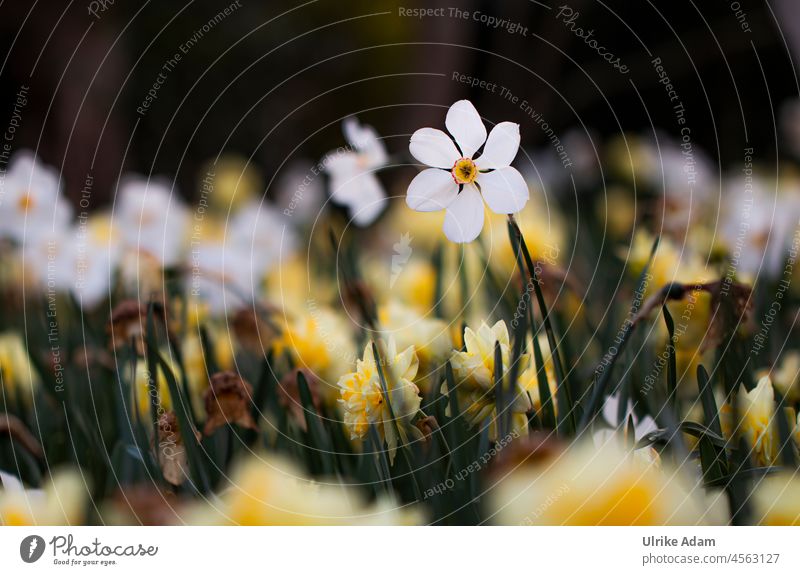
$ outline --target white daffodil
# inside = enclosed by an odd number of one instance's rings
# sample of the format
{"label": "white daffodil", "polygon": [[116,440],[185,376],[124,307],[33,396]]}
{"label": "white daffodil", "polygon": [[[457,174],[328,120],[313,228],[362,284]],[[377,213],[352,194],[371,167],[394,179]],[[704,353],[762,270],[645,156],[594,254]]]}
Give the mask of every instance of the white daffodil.
{"label": "white daffodil", "polygon": [[776,279],[783,271],[787,252],[793,239],[800,213],[800,203],[797,199],[799,184],[789,179],[780,182],[767,180],[754,174],[749,180],[742,176],[736,176],[728,181],[725,191],[726,202],[724,206],[721,233],[728,245],[738,274],[746,281],[753,281],[758,275]]}
{"label": "white daffodil", "polygon": [[325,198],[324,189],[316,168],[309,160],[296,160],[289,165],[279,178],[274,199],[284,216],[291,218],[297,227],[313,223],[314,218],[318,216]]}
{"label": "white daffodil", "polygon": [[260,281],[272,267],[289,258],[296,248],[297,244],[296,234],[287,217],[267,203],[254,201],[244,205],[232,218],[228,226],[227,240],[229,247],[242,251],[247,255],[252,272],[252,276]]}
{"label": "white daffodil", "polygon": [[388,161],[388,155],[384,145],[373,127],[360,124],[356,118],[347,118],[343,123],[343,131],[349,147],[331,152],[322,160],[330,179],[331,198],[333,202],[347,207],[354,224],[361,227],[369,226],[382,212],[386,204],[386,196],[383,188],[375,174],[376,170],[386,165]]}
{"label": "white daffodil", "polygon": [[[451,241],[459,243],[471,242],[481,233],[484,220],[484,200],[492,211],[499,214],[511,214],[521,211],[529,198],[528,186],[519,172],[510,166],[518,151],[520,142],[519,125],[511,122],[503,122],[496,125],[489,135],[475,107],[467,100],[461,100],[451,106],[446,116],[445,125],[452,138],[443,131],[431,128],[421,128],[412,135],[409,148],[412,155],[420,162],[430,167],[416,176],[409,185],[406,201],[409,207],[417,211],[428,212],[445,209],[444,233]],[[478,158],[473,157],[482,146],[484,151]]]}
{"label": "white daffodil", "polygon": [[611,428],[618,430],[623,429],[627,429],[628,422],[632,420],[634,429],[635,439],[637,442],[649,434],[659,430],[655,421],[651,416],[647,415],[640,417],[635,414],[633,404],[629,398],[624,413],[620,413],[620,397],[618,393],[607,397],[602,409],[602,414],[605,421]]}
{"label": "white daffodil", "polygon": [[179,263],[181,254],[185,246],[190,217],[188,209],[167,181],[130,176],[120,186],[118,203],[115,209],[114,222],[119,228],[126,248],[154,259],[161,266],[165,268],[172,267]]}
{"label": "white daffodil", "polygon": [[0,176],[0,237],[5,237],[22,244],[28,239],[47,230],[60,230],[67,227],[72,217],[72,207],[62,198],[60,177],[56,170],[39,162],[33,153],[24,150],[13,157],[9,169],[4,176]]}
{"label": "white daffodil", "polygon": [[118,229],[114,229],[110,214],[99,213],[91,216],[84,222],[79,223],[74,234],[75,247],[74,251],[74,272],[71,288],[77,300],[84,306],[92,308],[110,296],[114,277],[120,262],[122,246],[122,239]]}
{"label": "white daffodil", "polygon": [[293,228],[287,225],[287,218],[270,206],[255,201],[242,206],[227,225],[227,230],[218,234],[210,233],[209,237],[191,246],[190,266],[192,270],[190,282],[192,292],[208,304],[211,312],[215,314],[251,306],[257,301],[267,273],[294,252],[297,242]]}
{"label": "white daffodil", "polygon": [[243,250],[221,240],[217,241],[210,240],[192,247],[191,261],[192,271],[190,280],[191,292],[207,304],[210,312],[216,315],[246,307],[251,307],[257,298],[257,288],[261,285],[258,280],[252,278],[252,267],[247,255]]}

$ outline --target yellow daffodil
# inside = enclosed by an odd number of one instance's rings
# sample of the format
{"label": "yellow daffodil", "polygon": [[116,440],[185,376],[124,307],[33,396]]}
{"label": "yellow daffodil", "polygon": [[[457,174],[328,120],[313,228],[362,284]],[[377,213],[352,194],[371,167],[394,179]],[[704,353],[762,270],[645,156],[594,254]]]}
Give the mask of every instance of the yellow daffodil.
{"label": "yellow daffodil", "polygon": [[758,482],[752,496],[752,500],[754,521],[762,525],[781,526],[791,525],[796,526],[800,525],[800,479],[796,474],[786,471],[771,475]]}
{"label": "yellow daffodil", "polygon": [[415,311],[396,302],[391,302],[379,308],[378,315],[379,321],[385,333],[393,337],[398,347],[403,349],[413,346],[419,360],[419,371],[416,382],[423,388],[423,392],[427,392],[429,382],[436,376],[453,348],[453,344],[448,323],[430,316],[422,316]]}
{"label": "yellow daffodil", "polygon": [[[745,439],[746,448],[750,450],[750,454],[759,465],[767,466],[775,464],[778,458],[780,447],[780,442],[777,417],[775,411],[774,390],[770,376],[763,376],[752,390],[747,391],[742,387],[739,392],[738,397],[739,430],[733,428],[736,423],[733,419],[734,411],[733,406],[729,403],[725,403],[720,410],[722,427],[726,437],[740,436]],[[788,416],[788,412],[781,415]],[[792,412],[792,422],[794,417]]]}
{"label": "yellow daffodil", "polygon": [[[151,396],[149,385],[150,372],[145,361],[141,358],[136,365],[136,369],[134,383],[136,398],[136,404],[139,414],[145,421],[149,421],[150,415]],[[163,413],[172,409],[171,399],[166,379],[160,367],[159,367],[156,381],[158,388],[158,412],[159,416]],[[179,372],[173,362],[165,356],[165,360],[172,366],[172,372],[176,378],[180,377]]]}
{"label": "yellow daffodil", "polygon": [[38,373],[33,366],[27,352],[25,343],[17,333],[7,332],[0,335],[0,383],[4,392],[13,398],[17,398],[25,402],[29,401],[33,391],[40,381]]}
{"label": "yellow daffodil", "polygon": [[392,525],[421,524],[424,520],[423,515],[413,506],[401,507],[385,500],[369,505],[362,498],[359,493],[341,484],[330,482],[316,482],[310,479],[298,468],[289,462],[271,455],[259,454],[251,457],[239,465],[232,475],[230,485],[218,496],[206,502],[194,504],[188,511],[182,513],[184,522],[199,525]]}
{"label": "yellow daffodil", "polygon": [[74,470],[60,470],[53,475],[51,480],[41,489],[25,489],[20,485],[10,486],[4,483],[4,488],[0,490],[0,525],[9,526],[40,525],[81,525],[84,520],[84,504],[89,491],[81,474]]}
{"label": "yellow daffodil", "polygon": [[505,525],[576,525],[583,526],[606,525],[685,525],[725,523],[724,495],[702,496],[692,491],[691,484],[677,472],[657,467],[635,456],[617,441],[608,441],[597,446],[589,442],[578,443],[564,452],[528,467],[524,466],[504,477],[491,490],[494,522]]}
{"label": "yellow daffodil", "polygon": [[[490,426],[489,433],[491,439],[497,439],[497,400],[494,389],[495,353],[495,343],[499,343],[502,360],[502,371],[505,375],[510,367],[511,355],[509,335],[505,322],[500,320],[491,327],[483,322],[477,332],[469,328],[465,328],[464,337],[467,351],[454,351],[451,357],[451,362],[455,378],[456,390],[448,390],[445,382],[441,392],[448,394],[455,391],[461,411],[470,425],[478,425],[488,421]],[[531,401],[518,381],[510,407],[512,414],[512,428],[509,433],[517,435],[527,431],[527,413],[531,408]],[[529,364],[529,354],[521,354],[519,369],[523,373]]]}
{"label": "yellow daffodil", "polygon": [[363,439],[366,435],[370,425],[374,425],[380,437],[388,446],[390,458],[392,461],[400,439],[405,441],[409,432],[418,435],[410,424],[419,411],[421,400],[418,389],[414,382],[419,366],[419,361],[413,345],[398,353],[394,340],[390,338],[384,350],[380,355],[386,388],[385,394],[371,344],[367,345],[364,351],[363,358],[357,361],[356,371],[342,376],[338,383],[341,397],[339,401],[344,411],[344,422],[350,433],[351,439]]}
{"label": "yellow daffodil", "polygon": [[343,372],[350,371],[357,358],[352,339],[352,330],[347,320],[330,309],[312,303],[306,303],[307,308],[305,313],[287,321],[282,330],[282,334],[275,342],[274,350],[277,358],[286,353],[290,353],[296,367],[310,370],[320,383],[320,391],[326,402],[333,403],[339,397],[336,382]]}
{"label": "yellow daffodil", "polygon": [[[554,361],[549,346],[546,335],[543,334],[539,336],[538,341],[543,356],[544,364],[544,372],[548,385],[555,415],[558,413],[557,404],[557,381]],[[537,412],[541,411],[542,405],[538,381],[539,366],[532,359],[530,367],[520,374],[519,378],[519,382],[530,398],[533,410]],[[533,349],[531,344],[528,349]]]}
{"label": "yellow daffodil", "polygon": [[796,351],[790,351],[784,355],[780,364],[777,369],[773,369],[771,377],[775,387],[783,394],[790,403],[794,403],[800,401],[800,353]]}

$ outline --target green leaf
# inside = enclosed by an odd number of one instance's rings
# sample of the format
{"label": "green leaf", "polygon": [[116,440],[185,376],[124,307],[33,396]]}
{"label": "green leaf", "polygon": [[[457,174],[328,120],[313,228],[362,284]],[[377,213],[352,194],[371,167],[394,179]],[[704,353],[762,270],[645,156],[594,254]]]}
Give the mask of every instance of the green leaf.
{"label": "green leaf", "polygon": [[667,346],[668,360],[667,379],[668,403],[672,406],[673,412],[677,415],[677,368],[675,346],[675,341],[674,322],[670,313],[666,305],[662,305],[662,310],[664,319],[668,332],[668,339]]}
{"label": "green leaf", "polygon": [[[177,381],[172,372],[169,365],[154,347],[154,342],[148,339],[147,344],[149,351],[153,356],[165,377],[175,413],[177,417],[181,435],[186,451],[192,480],[196,488],[202,492],[206,492],[211,489],[205,467],[205,459],[196,438],[196,431],[188,407],[188,400],[181,391]],[[156,434],[156,443],[159,438]]]}
{"label": "green leaf", "polygon": [[302,371],[298,370],[296,373],[298,389],[311,445],[311,449],[315,451],[320,461],[322,473],[332,476],[335,472],[335,464],[332,458],[331,448],[326,435],[322,421],[313,404],[313,398],[306,379]]}
{"label": "green leaf", "polygon": [[697,370],[697,379],[699,390],[699,394],[703,408],[705,425],[719,436],[723,436],[719,418],[719,413],[714,396],[713,388],[706,370],[703,365],[698,365]]}
{"label": "green leaf", "polygon": [[706,437],[713,445],[724,448],[728,445],[726,439],[720,434],[699,423],[688,421],[686,421],[680,424],[680,430],[690,435],[700,438]]}
{"label": "green leaf", "polygon": [[[557,393],[559,404],[558,416],[560,425],[564,425],[570,434],[574,434],[577,429],[576,413],[574,407],[569,386],[565,373],[549,311],[545,302],[537,272],[526,244],[524,237],[515,221],[510,217],[508,224],[512,247],[517,254],[522,253],[529,277],[533,285],[537,303],[540,311],[551,354],[557,381]],[[538,336],[534,331],[533,338]]]}
{"label": "green leaf", "polygon": [[[593,391],[589,403],[580,420],[579,429],[584,430],[595,417],[604,400],[607,388],[615,363],[622,353],[636,326],[635,322],[628,328],[623,330],[620,341],[616,348],[616,353],[608,352],[603,359],[606,364],[601,363],[595,370]],[[660,236],[657,236],[651,249],[648,261],[639,276],[637,284],[637,293],[643,293],[648,273],[660,241]],[[600,374],[598,379],[598,370]]]}
{"label": "green leaf", "polygon": [[498,433],[498,439],[508,436],[510,425],[510,411],[511,402],[509,398],[509,391],[504,384],[502,356],[500,345],[496,340],[494,348],[494,370],[493,377],[494,385],[495,407],[496,422]]}

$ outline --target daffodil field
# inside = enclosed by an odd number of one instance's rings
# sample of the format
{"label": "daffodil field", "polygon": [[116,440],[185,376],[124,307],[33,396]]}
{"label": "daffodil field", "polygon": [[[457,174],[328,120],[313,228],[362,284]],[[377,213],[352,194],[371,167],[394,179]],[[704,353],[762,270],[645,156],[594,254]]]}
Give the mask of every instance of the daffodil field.
{"label": "daffodil field", "polygon": [[[2,162],[0,192],[0,525],[800,525],[800,264],[800,159],[781,158],[780,170],[752,150],[738,170],[721,166],[693,142],[663,133],[623,133],[603,138],[573,130],[560,150],[540,139],[542,126],[481,111],[478,97],[432,104],[434,124],[418,124],[399,107],[387,112],[405,126],[399,136],[365,110],[336,120],[340,146],[321,156],[303,158],[269,179],[248,155],[225,151],[207,159],[192,191],[181,191],[170,174],[121,172],[105,206],[66,199],[61,166],[48,164],[35,150],[15,148]],[[781,117],[793,127],[798,114]]]}

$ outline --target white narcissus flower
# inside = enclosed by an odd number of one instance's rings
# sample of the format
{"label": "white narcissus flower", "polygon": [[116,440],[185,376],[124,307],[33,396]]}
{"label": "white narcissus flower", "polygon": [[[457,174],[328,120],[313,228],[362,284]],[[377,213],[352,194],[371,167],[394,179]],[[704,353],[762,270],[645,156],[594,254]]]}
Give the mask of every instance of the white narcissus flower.
{"label": "white narcissus flower", "polygon": [[[484,221],[484,201],[494,213],[511,214],[521,211],[529,198],[528,187],[522,175],[510,165],[518,151],[520,142],[519,125],[511,122],[503,122],[496,125],[489,135],[475,107],[467,100],[461,100],[451,106],[444,122],[452,138],[443,131],[431,128],[418,129],[412,136],[409,147],[411,154],[420,162],[430,167],[416,176],[409,185],[406,201],[409,207],[417,211],[426,212],[445,210],[444,233],[451,241],[459,243],[471,242],[480,234]],[[483,145],[483,152],[478,158],[473,157]]]}
{"label": "white narcissus flower", "polygon": [[388,161],[388,156],[384,145],[373,127],[360,124],[356,118],[347,118],[343,123],[343,132],[349,145],[349,149],[332,151],[322,160],[326,171],[330,177],[331,198],[333,202],[347,207],[354,224],[363,227],[370,225],[382,212],[386,204],[386,196],[383,188],[375,174],[376,170],[386,165]]}
{"label": "white narcissus flower", "polygon": [[72,208],[61,196],[61,179],[56,170],[39,162],[34,153],[23,151],[13,156],[9,170],[0,179],[0,237],[6,237],[22,244],[28,239],[49,230],[58,231],[67,229],[72,216]]}
{"label": "white narcissus flower", "polygon": [[188,209],[168,181],[132,176],[128,176],[119,188],[119,200],[115,208],[114,224],[119,227],[126,248],[154,259],[161,267],[168,268],[178,264],[184,248],[190,221],[190,215]]}

